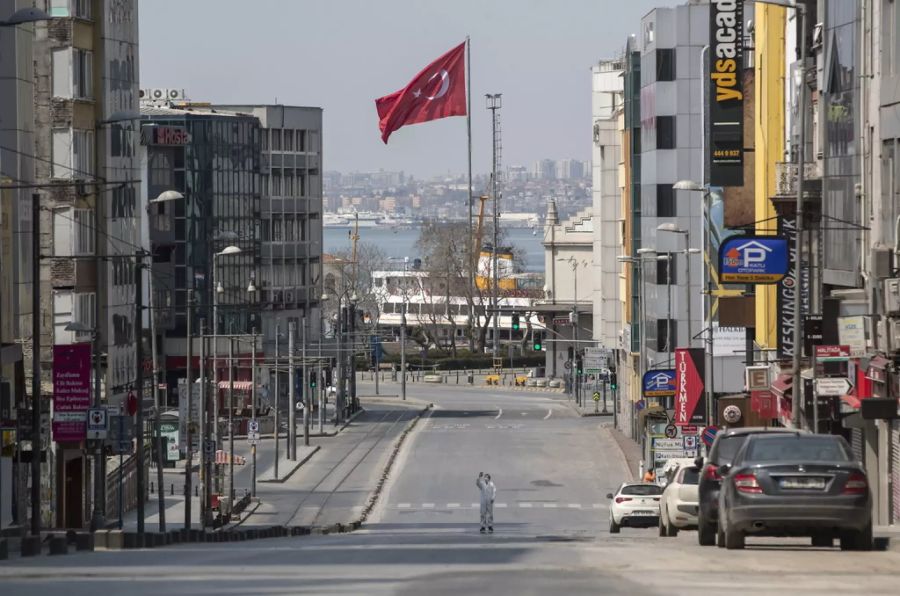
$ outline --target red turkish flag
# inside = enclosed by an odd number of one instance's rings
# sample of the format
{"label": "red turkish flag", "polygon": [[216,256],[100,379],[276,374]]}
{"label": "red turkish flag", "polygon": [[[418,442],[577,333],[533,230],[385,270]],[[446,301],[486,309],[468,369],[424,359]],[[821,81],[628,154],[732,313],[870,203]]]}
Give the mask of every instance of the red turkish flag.
{"label": "red turkish flag", "polygon": [[420,123],[447,117],[466,115],[465,41],[440,57],[417,74],[405,88],[375,100],[383,142],[386,144],[390,135],[404,125]]}

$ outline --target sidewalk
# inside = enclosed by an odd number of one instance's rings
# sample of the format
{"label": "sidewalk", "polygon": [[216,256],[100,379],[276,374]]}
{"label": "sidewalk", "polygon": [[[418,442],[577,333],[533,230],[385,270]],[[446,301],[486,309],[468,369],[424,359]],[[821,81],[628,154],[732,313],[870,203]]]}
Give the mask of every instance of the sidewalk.
{"label": "sidewalk", "polygon": [[617,444],[626,462],[627,468],[630,474],[629,480],[634,481],[639,479],[640,464],[642,457],[642,452],[639,444],[630,438],[626,436],[619,430],[609,425],[606,429]]}

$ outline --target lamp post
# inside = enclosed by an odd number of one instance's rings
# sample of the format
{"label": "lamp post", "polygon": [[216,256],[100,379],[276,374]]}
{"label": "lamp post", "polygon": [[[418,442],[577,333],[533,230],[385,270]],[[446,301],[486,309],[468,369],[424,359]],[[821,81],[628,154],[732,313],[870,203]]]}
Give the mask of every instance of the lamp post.
{"label": "lamp post", "polygon": [[690,248],[690,230],[681,228],[672,223],[663,223],[658,226],[657,230],[663,232],[668,232],[683,235],[685,239],[685,248],[681,251],[672,251],[678,254],[682,254],[685,256],[686,282],[684,285],[685,291],[687,333],[687,346],[691,348],[693,341],[691,307],[691,260],[690,255],[700,253],[700,249]]}

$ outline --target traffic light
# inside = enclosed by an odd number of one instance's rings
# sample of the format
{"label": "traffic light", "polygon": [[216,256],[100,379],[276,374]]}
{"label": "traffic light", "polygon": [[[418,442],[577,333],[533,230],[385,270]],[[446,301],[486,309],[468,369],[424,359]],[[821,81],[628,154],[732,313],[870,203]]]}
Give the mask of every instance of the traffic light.
{"label": "traffic light", "polygon": [[609,383],[610,389],[614,391],[617,390],[617,374],[615,370],[611,370],[609,374]]}
{"label": "traffic light", "polygon": [[536,351],[542,351],[542,341],[539,336],[535,335],[534,335],[532,339],[533,350]]}
{"label": "traffic light", "polygon": [[583,362],[581,354],[577,354],[576,357],[575,363],[576,367],[576,374],[578,375],[582,375],[583,371]]}
{"label": "traffic light", "polygon": [[512,316],[512,330],[515,331],[519,331],[520,327],[520,318],[519,314],[515,313]]}
{"label": "traffic light", "polygon": [[313,389],[317,387],[317,371],[310,371],[309,374],[309,387]]}

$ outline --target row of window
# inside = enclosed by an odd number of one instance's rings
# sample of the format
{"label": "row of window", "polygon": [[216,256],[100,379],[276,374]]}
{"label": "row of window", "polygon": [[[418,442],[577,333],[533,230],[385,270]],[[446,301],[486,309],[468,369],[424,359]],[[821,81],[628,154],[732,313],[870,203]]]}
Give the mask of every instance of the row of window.
{"label": "row of window", "polygon": [[49,13],[51,17],[61,18],[66,17],[75,17],[88,20],[92,19],[92,0],[50,0],[49,7]]}
{"label": "row of window", "polygon": [[306,227],[304,224],[306,218],[300,217],[295,217],[289,214],[282,216],[273,214],[270,220],[263,220],[261,228],[262,241],[282,242],[283,241],[305,241],[307,237]]}
{"label": "row of window", "polygon": [[265,175],[261,176],[261,189],[263,195],[268,196],[302,197],[307,195],[307,176],[299,170],[287,169],[279,169],[273,168],[270,175]]}
{"label": "row of window", "polygon": [[92,73],[93,55],[91,51],[68,47],[52,51],[52,93],[54,97],[72,99],[93,99]]}
{"label": "row of window", "polygon": [[271,146],[271,151],[302,152],[307,150],[307,130],[280,129],[261,129],[261,151],[269,151]]}
{"label": "row of window", "polygon": [[54,254],[61,256],[81,256],[94,254],[94,240],[95,236],[94,221],[94,211],[90,209],[66,209],[54,211],[53,217],[54,235]]}
{"label": "row of window", "polygon": [[56,178],[70,178],[90,179],[94,177],[94,132],[90,130],[66,129],[53,129],[52,134],[52,156],[51,177]]}

